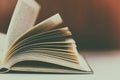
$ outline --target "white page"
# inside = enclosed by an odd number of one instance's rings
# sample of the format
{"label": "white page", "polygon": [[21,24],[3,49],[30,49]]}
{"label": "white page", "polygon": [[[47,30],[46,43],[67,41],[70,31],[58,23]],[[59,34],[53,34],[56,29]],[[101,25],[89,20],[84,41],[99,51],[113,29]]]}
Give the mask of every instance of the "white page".
{"label": "white page", "polygon": [[31,27],[33,26],[35,22],[40,9],[40,7],[37,2],[36,2],[33,0],[18,0],[16,7],[11,20],[8,30],[7,34],[7,38],[4,50],[4,54],[5,53],[9,46],[13,43],[16,38],[26,31]]}
{"label": "white page", "polygon": [[[7,60],[5,59],[9,57],[7,56],[11,53],[8,52],[11,50],[11,47],[12,49],[15,44],[16,46],[16,43],[22,40],[27,37],[30,37],[32,35],[38,34],[38,33],[46,31],[55,27],[63,22],[59,14],[56,14],[51,17],[38,24],[33,27],[32,27],[28,30],[22,34],[20,35],[22,36],[20,36],[16,39],[15,40],[10,46],[9,49],[7,49],[6,53],[5,53],[3,62]],[[42,30],[41,31],[41,29],[42,29]]]}
{"label": "white page", "polygon": [[0,61],[2,59],[3,55],[3,50],[5,41],[6,35],[7,34],[0,33]]}

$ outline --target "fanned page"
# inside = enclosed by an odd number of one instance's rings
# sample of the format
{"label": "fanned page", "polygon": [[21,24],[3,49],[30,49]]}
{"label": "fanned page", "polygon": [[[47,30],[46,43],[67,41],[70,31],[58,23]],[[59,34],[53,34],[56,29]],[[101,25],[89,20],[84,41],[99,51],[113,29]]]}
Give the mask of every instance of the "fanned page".
{"label": "fanned page", "polygon": [[26,31],[31,27],[33,26],[35,22],[40,9],[40,7],[36,1],[32,0],[18,0],[17,4],[12,17],[8,30],[7,35],[6,43],[4,49],[4,54],[8,48],[14,41],[15,39],[16,41],[16,38]]}
{"label": "fanned page", "polygon": [[77,47],[75,42],[72,38],[71,36],[72,34],[69,29],[68,27],[58,28],[54,28],[56,27],[63,22],[63,21],[58,13],[40,23],[34,26],[33,26],[38,14],[40,7],[34,0],[18,0],[13,16],[11,20],[9,28],[7,33],[6,40],[5,48],[0,48],[2,53],[4,51],[5,54],[4,55],[0,67],[0,72],[16,71],[33,72],[38,72],[57,73],[89,73],[92,71],[91,70],[86,62],[82,56],[78,54],[78,52],[76,48]]}
{"label": "fanned page", "polygon": [[59,14],[55,14],[55,15],[51,17],[36,25],[25,32],[15,40],[12,44],[8,49],[5,56],[4,60],[6,60],[6,59],[10,54],[11,50],[13,50],[13,49],[16,45],[18,43],[21,41],[22,41],[28,37],[36,35],[36,34],[44,32],[53,28],[57,26],[63,22]]}
{"label": "fanned page", "polygon": [[49,18],[35,26],[24,33],[19,37],[15,40],[15,42],[11,45],[6,54],[6,57],[4,61],[4,68],[14,71],[20,71],[37,72],[41,72],[60,73],[80,73],[91,72],[91,70],[86,62],[82,56],[78,54],[78,50],[77,52],[75,41],[71,38],[71,33],[67,27],[55,29],[51,29],[62,23],[62,20],[59,14],[57,14],[53,16]]}

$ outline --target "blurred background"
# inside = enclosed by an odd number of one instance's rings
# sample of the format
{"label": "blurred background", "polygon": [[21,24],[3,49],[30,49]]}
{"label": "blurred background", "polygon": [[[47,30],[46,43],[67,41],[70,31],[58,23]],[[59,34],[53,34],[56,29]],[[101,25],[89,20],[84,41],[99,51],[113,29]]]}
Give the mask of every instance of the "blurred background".
{"label": "blurred background", "polygon": [[[64,23],[63,25],[69,26],[77,43],[79,51],[80,50],[105,50],[120,49],[120,0],[36,0],[41,6],[42,7],[39,15],[37,19],[36,24],[49,17],[55,14],[56,13],[60,13],[64,21]],[[5,33],[6,33],[9,25],[10,20],[14,10],[17,0],[0,0],[0,32]]]}

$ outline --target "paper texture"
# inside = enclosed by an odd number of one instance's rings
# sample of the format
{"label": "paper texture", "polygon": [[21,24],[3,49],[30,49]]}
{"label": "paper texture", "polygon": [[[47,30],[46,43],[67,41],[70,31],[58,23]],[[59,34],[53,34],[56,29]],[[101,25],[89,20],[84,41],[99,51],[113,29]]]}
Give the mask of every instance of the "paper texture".
{"label": "paper texture", "polygon": [[2,59],[3,55],[3,50],[6,37],[6,35],[2,33],[0,33],[0,61]]}
{"label": "paper texture", "polygon": [[8,46],[20,35],[34,25],[34,23],[36,19],[37,15],[39,11],[39,7],[38,4],[31,0],[30,1],[26,0],[18,0],[18,2],[15,9],[14,13],[11,20],[9,28],[7,33],[8,41]]}
{"label": "paper texture", "polygon": [[36,19],[39,11],[40,7],[34,0],[18,0],[18,3],[17,4],[11,20],[10,25],[8,29],[6,42],[5,47],[4,49],[6,50],[4,50],[5,52],[12,43],[13,41],[14,43],[14,40],[24,32],[34,25]]}

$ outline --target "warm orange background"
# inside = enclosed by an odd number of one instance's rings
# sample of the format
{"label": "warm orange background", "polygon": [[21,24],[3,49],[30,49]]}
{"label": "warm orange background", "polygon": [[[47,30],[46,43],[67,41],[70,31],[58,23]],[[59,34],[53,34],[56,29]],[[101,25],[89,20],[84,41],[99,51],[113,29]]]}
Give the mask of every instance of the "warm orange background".
{"label": "warm orange background", "polygon": [[[62,17],[64,20],[64,25],[69,26],[73,34],[76,41],[77,41],[77,45],[81,45],[78,47],[82,50],[83,49],[95,49],[93,50],[100,49],[107,49],[120,48],[120,9],[120,0],[38,0],[38,1],[42,8],[37,21],[36,23],[37,23],[54,14],[58,12],[59,12]],[[12,13],[16,3],[16,0],[0,0],[0,32],[6,32]]]}

